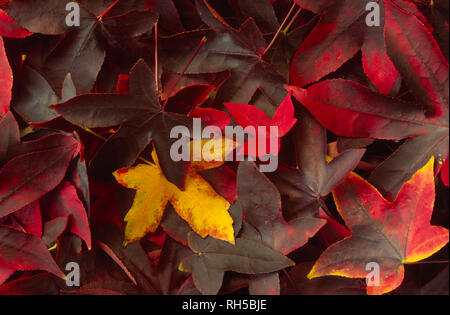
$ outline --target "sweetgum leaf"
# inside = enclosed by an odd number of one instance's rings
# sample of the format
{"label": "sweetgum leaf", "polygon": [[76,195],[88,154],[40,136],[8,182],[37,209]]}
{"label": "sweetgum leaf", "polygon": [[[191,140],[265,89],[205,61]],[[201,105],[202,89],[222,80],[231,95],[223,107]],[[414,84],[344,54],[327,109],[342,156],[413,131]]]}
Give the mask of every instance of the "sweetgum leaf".
{"label": "sweetgum leaf", "polygon": [[447,229],[429,225],[433,211],[435,192],[435,187],[433,169],[434,157],[421,169],[403,186],[395,202],[389,202],[372,186],[366,181],[354,173],[350,174],[343,183],[332,192],[339,211],[348,226],[352,232],[351,236],[331,246],[321,255],[308,275],[309,279],[327,275],[333,275],[354,278],[364,278],[367,274],[366,265],[371,262],[377,262],[380,267],[380,286],[367,286],[367,293],[372,294],[382,294],[392,291],[402,283],[404,275],[404,264],[416,262],[427,258],[442,248],[448,243],[449,233]]}
{"label": "sweetgum leaf", "polygon": [[8,227],[0,226],[0,267],[16,270],[44,270],[52,273],[59,277],[63,278],[66,277],[56,264],[42,240],[33,235],[24,233]]}
{"label": "sweetgum leaf", "polygon": [[[188,163],[183,161],[174,162],[169,155],[171,144],[177,140],[170,138],[170,130],[175,126],[190,126],[192,120],[187,117],[173,113],[167,113],[162,110],[157,97],[154,76],[151,71],[143,60],[139,60],[130,72],[130,94],[90,94],[80,95],[68,101],[55,106],[56,111],[69,121],[79,126],[91,128],[102,127],[108,127],[124,123],[122,127],[117,134],[110,137],[113,141],[131,134],[136,136],[136,142],[131,144],[126,152],[126,161],[115,161],[112,166],[129,166],[134,162],[139,154],[148,145],[150,136],[154,143],[164,173],[168,179],[179,187],[183,187],[187,171]],[[106,146],[107,152],[115,148],[123,150],[123,146],[118,148],[114,143],[107,142]],[[116,169],[107,169],[112,172]],[[124,143],[119,140],[118,144]]]}
{"label": "sweetgum leaf", "polygon": [[277,190],[262,173],[259,172],[254,164],[250,162],[241,162],[238,171],[238,200],[243,210],[244,215],[248,223],[258,230],[264,244],[285,255],[302,246],[327,222],[323,219],[315,218],[307,213],[303,215],[299,214],[294,220],[287,222],[283,217],[281,211],[281,199]]}
{"label": "sweetgum leaf", "polygon": [[368,13],[366,10],[367,0],[346,0],[337,2],[329,0],[320,1],[300,0],[295,0],[297,4],[306,9],[321,15],[321,19],[316,27],[302,44],[293,59],[290,78],[292,85],[303,86],[318,80],[336,70],[355,55],[361,48],[363,55],[363,64],[365,71],[380,93],[385,94],[390,93],[398,77],[398,72],[387,55],[384,40],[384,28],[390,21],[385,22],[384,9],[384,1],[378,1],[380,6],[380,27],[369,27],[364,23]]}
{"label": "sweetgum leaf", "polygon": [[68,217],[68,230],[81,237],[85,242],[88,248],[91,249],[91,236],[87,214],[85,209],[77,194],[75,187],[69,181],[62,181],[49,195],[45,196],[41,202],[48,216],[52,219],[63,217]]}
{"label": "sweetgum leaf", "polygon": [[133,205],[125,217],[127,224],[125,231],[125,237],[126,243],[133,242],[140,239],[148,232],[154,232],[161,222],[166,205],[169,201],[176,211],[191,227],[197,233],[203,237],[210,236],[224,240],[234,244],[234,231],[232,227],[233,220],[228,212],[230,205],[224,198],[217,194],[205,180],[197,174],[194,168],[189,170],[186,180],[186,186],[184,191],[179,190],[176,186],[166,180],[162,172],[155,154],[153,153],[153,158],[156,164],[141,164],[135,167],[122,169],[115,172],[114,175],[119,183],[126,187],[137,190]]}
{"label": "sweetgum leaf", "polygon": [[302,213],[304,214],[309,212],[318,216],[319,207],[325,207],[321,198],[326,197],[334,187],[344,180],[348,173],[354,169],[361,159],[365,152],[363,149],[349,150],[343,153],[332,161],[328,163],[326,153],[327,136],[325,130],[306,109],[300,108],[298,110],[299,123],[294,128],[293,134],[295,146],[297,169],[281,168],[275,172],[267,175],[275,184],[281,193],[290,197],[291,209],[287,209],[289,218],[294,218]]}
{"label": "sweetgum leaf", "polygon": [[410,88],[418,98],[423,106],[430,110],[434,116],[438,116],[448,115],[449,99],[449,65],[432,35],[419,19],[398,7],[391,1],[386,1],[386,17],[387,21],[385,29],[385,36],[387,51],[389,55],[396,67],[401,73]]}
{"label": "sweetgum leaf", "polygon": [[0,122],[0,127],[2,131],[1,141],[4,146],[2,146],[0,165],[2,165],[0,172],[0,217],[3,217],[19,209],[36,200],[57,186],[64,177],[70,162],[79,151],[79,143],[72,137],[60,134],[51,135],[38,140],[20,143],[18,126],[10,112]]}
{"label": "sweetgum leaf", "polygon": [[184,271],[191,272],[196,286],[203,294],[217,294],[221,286],[225,270],[248,274],[261,274],[273,272],[294,265],[293,261],[279,253],[258,242],[237,238],[235,246],[226,242],[209,238],[204,239],[191,232],[188,238],[189,246],[196,254],[183,259],[179,268]]}
{"label": "sweetgum leaf", "polygon": [[[354,82],[338,79],[336,80],[327,80],[311,86],[305,90],[292,87],[293,95],[309,109],[318,121],[338,135],[352,137],[364,137],[399,140],[405,138],[410,138],[372,172],[370,179],[371,181],[388,199],[393,200],[404,183],[433,156],[443,158],[448,155],[448,111],[443,117],[427,117],[423,109],[415,104],[377,94],[365,87]],[[391,176],[389,181],[385,180],[387,175]]]}
{"label": "sweetgum leaf", "polygon": [[397,140],[430,132],[435,128],[435,122],[427,120],[423,110],[410,103],[395,100],[389,97],[378,94],[363,86],[354,82],[340,79],[327,80],[314,85],[305,90],[293,88],[295,98],[308,108],[317,120],[333,132],[341,136],[362,138],[369,137],[373,138]]}

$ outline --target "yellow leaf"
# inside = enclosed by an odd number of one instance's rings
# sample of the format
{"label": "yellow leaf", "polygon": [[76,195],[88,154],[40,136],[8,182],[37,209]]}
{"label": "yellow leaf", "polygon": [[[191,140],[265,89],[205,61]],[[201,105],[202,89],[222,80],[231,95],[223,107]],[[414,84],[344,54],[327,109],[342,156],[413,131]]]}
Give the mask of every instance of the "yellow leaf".
{"label": "yellow leaf", "polygon": [[139,240],[149,232],[154,232],[160,224],[167,202],[171,203],[175,210],[191,227],[197,233],[202,237],[211,236],[234,244],[233,220],[228,211],[230,204],[221,196],[216,193],[213,189],[201,176],[196,173],[196,169],[191,168],[186,176],[185,190],[181,191],[166,179],[159,165],[155,151],[153,151],[152,156],[156,164],[141,164],[135,167],[121,169],[113,173],[118,182],[125,187],[136,190],[136,195],[133,204],[125,218],[127,223],[125,231],[125,244]]}

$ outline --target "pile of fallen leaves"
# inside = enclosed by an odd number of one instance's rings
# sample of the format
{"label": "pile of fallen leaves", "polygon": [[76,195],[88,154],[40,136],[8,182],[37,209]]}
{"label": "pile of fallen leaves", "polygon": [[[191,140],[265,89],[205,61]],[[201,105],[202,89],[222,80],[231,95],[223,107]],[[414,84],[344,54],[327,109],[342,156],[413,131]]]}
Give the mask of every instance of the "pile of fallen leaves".
{"label": "pile of fallen leaves", "polygon": [[[79,0],[80,26],[67,26],[67,0],[1,0],[0,5],[0,294],[343,294],[448,294],[448,217],[449,85],[448,0],[378,0],[381,26],[366,26],[368,0]],[[169,136],[176,125],[192,130],[194,118],[223,131],[227,126],[278,127],[278,137],[267,136],[267,142],[279,142],[279,166],[275,172],[261,173],[262,153],[248,150],[256,137],[238,145],[226,138],[223,153],[190,162],[173,160],[169,153],[176,140]],[[80,285],[70,286],[65,280],[70,262],[79,264]],[[223,161],[224,155],[236,149],[248,157],[249,161]],[[365,282],[374,265],[379,267],[379,283]],[[205,141],[192,139],[190,145],[204,147]]]}

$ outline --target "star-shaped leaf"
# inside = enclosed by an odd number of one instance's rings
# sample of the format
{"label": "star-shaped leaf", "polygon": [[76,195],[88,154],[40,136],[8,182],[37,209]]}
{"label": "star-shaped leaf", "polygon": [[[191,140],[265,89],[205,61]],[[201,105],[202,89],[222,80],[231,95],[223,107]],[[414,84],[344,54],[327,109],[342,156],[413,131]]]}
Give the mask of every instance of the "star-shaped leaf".
{"label": "star-shaped leaf", "polygon": [[185,191],[180,190],[166,179],[162,172],[154,150],[153,157],[155,164],[141,164],[135,167],[127,168],[116,171],[114,175],[120,184],[137,191],[134,202],[125,219],[127,223],[125,231],[125,242],[129,243],[141,239],[147,232],[154,232],[160,223],[168,202],[170,202],[181,218],[188,222],[192,229],[202,237],[211,236],[234,244],[233,220],[228,212],[230,205],[226,200],[215,192],[212,188],[195,170],[200,169],[200,162],[187,173]]}
{"label": "star-shaped leaf", "polygon": [[402,283],[404,275],[404,264],[417,262],[429,257],[448,243],[449,233],[447,229],[430,225],[434,205],[435,191],[434,174],[433,169],[434,157],[421,169],[403,186],[394,202],[389,202],[370,184],[355,173],[351,173],[342,184],[332,192],[339,212],[352,232],[351,236],[334,244],[324,251],[307,277],[312,278],[328,275],[333,275],[354,278],[364,278],[370,274],[366,269],[368,263],[378,263],[380,272],[380,282],[367,288],[368,294],[382,294],[392,291]]}

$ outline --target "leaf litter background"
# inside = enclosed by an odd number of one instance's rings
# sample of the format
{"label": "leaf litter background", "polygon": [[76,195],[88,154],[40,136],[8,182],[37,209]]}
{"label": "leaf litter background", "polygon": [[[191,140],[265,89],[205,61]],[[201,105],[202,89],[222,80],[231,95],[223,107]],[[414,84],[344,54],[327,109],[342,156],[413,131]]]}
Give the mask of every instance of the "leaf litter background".
{"label": "leaf litter background", "polygon": [[[448,0],[379,0],[382,22],[380,27],[365,26],[367,0],[118,0],[78,1],[81,7],[81,27],[66,26],[66,0],[12,0],[0,2],[0,294],[448,294],[448,102]],[[193,117],[200,117],[205,125],[278,126],[281,131],[280,167],[276,172],[261,174],[253,161],[196,166],[170,160],[170,129],[178,124],[191,128]],[[227,228],[226,237],[210,224],[207,205],[191,212],[189,186],[194,181],[213,198],[199,200],[219,207]],[[158,176],[143,176],[147,195],[141,200],[135,190],[120,185],[116,179],[140,164],[157,170]],[[79,262],[81,269],[81,287],[67,287],[63,279],[67,262]],[[377,262],[381,265],[381,287],[365,287],[366,263]],[[125,217],[135,200],[143,202],[134,220],[144,226],[137,232]],[[165,204],[152,208],[163,185],[170,193]],[[150,218],[153,210],[161,214],[153,226],[141,217]],[[192,213],[207,221],[196,225]],[[131,230],[137,237],[126,240]]]}

